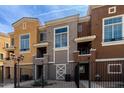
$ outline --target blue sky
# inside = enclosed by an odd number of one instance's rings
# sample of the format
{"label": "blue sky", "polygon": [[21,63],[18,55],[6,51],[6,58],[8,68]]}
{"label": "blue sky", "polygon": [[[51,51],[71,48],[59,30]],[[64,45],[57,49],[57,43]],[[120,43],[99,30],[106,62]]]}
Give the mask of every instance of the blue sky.
{"label": "blue sky", "polygon": [[11,6],[13,5],[6,6],[2,6],[1,4],[0,9],[0,32],[4,32],[7,33],[13,31],[12,25],[10,25],[19,19],[23,17],[32,17],[39,18],[40,22],[43,23],[47,21],[52,20],[59,18],[61,18],[67,16],[78,14],[80,14],[80,16],[85,16],[87,12],[88,6],[72,5],[20,5],[16,6],[18,5]]}

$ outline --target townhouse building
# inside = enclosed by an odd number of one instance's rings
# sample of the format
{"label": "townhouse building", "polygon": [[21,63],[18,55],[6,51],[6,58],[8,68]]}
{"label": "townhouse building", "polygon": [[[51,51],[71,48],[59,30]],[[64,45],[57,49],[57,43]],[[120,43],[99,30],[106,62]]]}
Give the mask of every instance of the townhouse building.
{"label": "townhouse building", "polygon": [[6,56],[6,52],[4,48],[7,48],[8,47],[10,43],[10,39],[9,35],[4,33],[0,32],[0,65],[3,65],[4,59],[5,57],[6,59],[7,54]]}
{"label": "townhouse building", "polygon": [[[93,80],[95,80],[97,75],[102,76],[104,81],[105,80],[109,80],[113,78],[114,76],[119,77],[123,77],[124,66],[123,59],[124,61],[123,47],[124,47],[123,43],[124,43],[123,39],[124,31],[123,33],[124,28],[123,23],[124,18],[123,12],[124,14],[124,6],[118,5],[110,5],[112,6],[106,5],[104,6],[102,5],[98,6],[89,6],[89,8],[86,16],[82,17],[78,15],[69,16],[67,17],[49,21],[45,23],[45,25],[40,24],[39,20],[36,18],[25,17],[21,19],[14,23],[13,22],[14,32],[10,34],[11,39],[13,38],[14,43],[14,47],[9,47],[11,48],[6,49],[9,53],[13,53],[16,55],[20,55],[20,54],[24,55],[24,60],[19,64],[22,65],[33,65],[32,70],[34,71],[32,72],[26,71],[22,71],[22,73],[27,74],[33,74],[33,75],[35,79],[39,79],[43,74],[46,79],[55,80],[64,80],[65,78],[65,74],[70,74],[72,79],[74,79],[74,75],[75,67],[79,62],[80,64],[80,79],[89,79],[89,68],[91,69],[92,77]],[[13,66],[13,62],[7,62],[6,60],[6,67],[10,65]],[[102,72],[104,69],[104,75]],[[42,70],[44,71],[42,74]],[[12,71],[11,74],[13,73]],[[110,77],[112,78],[107,78]]]}

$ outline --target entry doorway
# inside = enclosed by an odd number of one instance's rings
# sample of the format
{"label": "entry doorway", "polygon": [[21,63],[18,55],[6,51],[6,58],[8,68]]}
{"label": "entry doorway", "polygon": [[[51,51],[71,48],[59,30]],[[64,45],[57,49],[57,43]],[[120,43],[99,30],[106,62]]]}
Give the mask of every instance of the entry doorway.
{"label": "entry doorway", "polygon": [[43,65],[37,65],[37,79],[41,79],[42,75]]}
{"label": "entry doorway", "polygon": [[6,67],[6,79],[10,79],[10,67]]}
{"label": "entry doorway", "polygon": [[89,63],[80,63],[79,71],[80,73],[80,80],[88,80],[89,78]]}

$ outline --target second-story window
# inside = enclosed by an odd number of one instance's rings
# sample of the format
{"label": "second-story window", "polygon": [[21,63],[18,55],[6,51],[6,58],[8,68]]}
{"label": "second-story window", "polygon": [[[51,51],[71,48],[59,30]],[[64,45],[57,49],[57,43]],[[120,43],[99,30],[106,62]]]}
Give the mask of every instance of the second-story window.
{"label": "second-story window", "polygon": [[11,46],[14,46],[14,38],[12,38],[11,41]]}
{"label": "second-story window", "polygon": [[106,42],[117,41],[122,40],[122,26],[123,22],[122,21],[122,17],[116,17],[114,18],[105,19],[104,22],[104,42]]}
{"label": "second-story window", "polygon": [[7,43],[5,43],[5,48],[8,48],[9,46],[9,44]]}
{"label": "second-story window", "polygon": [[24,34],[26,35],[21,35],[20,40],[20,51],[28,51],[30,48],[30,38],[29,34]]}
{"label": "second-story window", "polygon": [[40,35],[40,42],[42,42],[46,41],[46,33],[45,32],[41,32]]}
{"label": "second-story window", "polygon": [[67,27],[62,27],[64,28],[59,28],[55,29],[55,48],[58,48],[67,47],[67,29],[68,31]]}
{"label": "second-story window", "polygon": [[82,24],[78,24],[78,32],[82,32]]}
{"label": "second-story window", "polygon": [[3,60],[3,55],[4,54],[0,53],[0,60]]}

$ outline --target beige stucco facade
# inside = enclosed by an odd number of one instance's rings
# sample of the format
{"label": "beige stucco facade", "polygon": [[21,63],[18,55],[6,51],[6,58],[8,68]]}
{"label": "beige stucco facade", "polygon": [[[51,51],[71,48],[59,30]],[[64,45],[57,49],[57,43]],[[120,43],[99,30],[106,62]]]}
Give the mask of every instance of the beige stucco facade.
{"label": "beige stucco facade", "polygon": [[5,50],[5,45],[6,43],[10,44],[10,38],[7,34],[3,33],[0,33],[0,53],[3,54],[3,60],[0,60],[0,65],[3,65],[4,60],[6,57],[7,50],[6,52]]}

